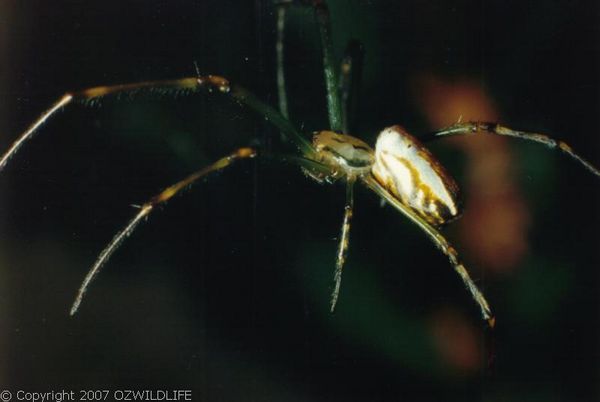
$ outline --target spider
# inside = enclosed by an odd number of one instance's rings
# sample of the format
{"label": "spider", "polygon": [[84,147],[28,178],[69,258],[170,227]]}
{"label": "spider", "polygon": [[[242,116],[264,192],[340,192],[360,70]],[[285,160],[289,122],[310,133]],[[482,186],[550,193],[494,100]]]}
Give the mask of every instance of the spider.
{"label": "spider", "polygon": [[[0,158],[1,171],[25,142],[38,132],[41,126],[61,109],[74,102],[89,103],[110,95],[148,91],[189,94],[203,92],[211,96],[224,96],[253,110],[270,122],[280,131],[283,138],[295,147],[300,155],[269,155],[250,147],[240,148],[173,184],[143,203],[136,214],[114,237],[100,253],[80,286],[70,311],[71,316],[77,312],[88,288],[101,269],[123,242],[155,209],[200,180],[241,160],[262,156],[298,165],[309,178],[321,183],[341,182],[345,185],[346,199],[333,279],[334,283],[330,301],[330,310],[334,311],[340,292],[342,274],[349,247],[350,231],[354,205],[354,186],[358,182],[367,187],[420,228],[449,260],[450,264],[461,278],[480,310],[482,318],[492,327],[496,323],[488,302],[470,277],[457,251],[440,232],[441,227],[459,217],[462,209],[458,185],[445,169],[425,147],[423,143],[454,135],[473,135],[481,133],[519,138],[539,143],[567,154],[593,174],[600,177],[600,171],[576,153],[565,143],[540,134],[515,130],[498,124],[486,122],[462,122],[417,138],[398,125],[384,128],[380,133],[374,147],[351,135],[347,128],[360,65],[361,52],[358,43],[351,43],[339,69],[333,55],[329,12],[324,0],[282,0],[277,2],[277,81],[279,100],[277,109],[265,103],[240,85],[218,75],[200,75],[179,79],[94,87],[64,94],[24,131]],[[329,128],[313,134],[312,141],[288,119],[286,88],[285,83],[283,38],[285,30],[286,11],[289,6],[311,7],[314,11],[321,42]]]}

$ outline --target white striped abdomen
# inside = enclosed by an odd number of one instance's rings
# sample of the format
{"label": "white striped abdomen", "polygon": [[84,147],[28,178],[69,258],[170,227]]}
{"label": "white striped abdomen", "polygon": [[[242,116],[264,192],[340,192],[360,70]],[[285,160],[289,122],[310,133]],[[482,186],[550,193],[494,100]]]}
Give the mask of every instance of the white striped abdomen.
{"label": "white striped abdomen", "polygon": [[441,225],[450,221],[460,215],[459,189],[454,180],[428,150],[416,139],[399,126],[393,126],[385,129],[379,134],[375,148],[375,162],[372,167],[372,172],[377,181],[404,204],[410,207],[428,222],[435,225]]}

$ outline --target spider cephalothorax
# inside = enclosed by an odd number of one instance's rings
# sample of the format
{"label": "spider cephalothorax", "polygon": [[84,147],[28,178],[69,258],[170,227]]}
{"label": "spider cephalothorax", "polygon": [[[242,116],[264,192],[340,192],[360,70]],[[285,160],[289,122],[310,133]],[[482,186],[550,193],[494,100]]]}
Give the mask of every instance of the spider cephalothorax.
{"label": "spider cephalothorax", "polygon": [[[322,131],[314,134],[313,139],[313,146],[316,152],[315,159],[321,163],[332,167],[332,173],[329,179],[337,179],[343,177],[349,177],[353,179],[359,176],[369,173],[375,160],[373,149],[367,144],[361,140],[352,136],[331,131]],[[317,176],[315,179],[320,182],[323,179]]]}

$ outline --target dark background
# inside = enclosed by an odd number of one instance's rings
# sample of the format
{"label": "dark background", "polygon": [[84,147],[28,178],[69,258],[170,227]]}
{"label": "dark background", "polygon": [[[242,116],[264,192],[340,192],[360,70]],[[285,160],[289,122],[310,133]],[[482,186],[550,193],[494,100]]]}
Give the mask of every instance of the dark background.
{"label": "dark background", "polygon": [[[419,230],[364,189],[358,190],[350,253],[336,314],[328,313],[328,300],[344,201],[343,187],[313,184],[295,167],[257,161],[244,162],[208,180],[153,214],[115,255],[92,286],[76,318],[66,314],[76,290],[96,255],[144,201],[162,188],[240,146],[255,144],[273,151],[294,152],[264,120],[222,98],[195,97],[143,97],[106,100],[98,107],[71,106],[51,120],[0,175],[0,388],[41,392],[65,389],[192,389],[195,401],[381,401],[385,400],[588,401],[599,398],[598,180],[569,159],[537,145],[515,140],[507,143],[514,162],[515,181],[528,209],[527,251],[508,269],[492,271],[472,257],[456,228],[446,229],[499,317],[495,332],[486,331],[474,304],[445,259]],[[366,46],[366,63],[356,135],[373,144],[379,129],[398,122],[416,133],[433,130],[419,100],[423,73],[452,83],[466,79],[478,83],[493,101],[503,124],[561,137],[599,166],[599,8],[596,2],[533,1],[430,2],[330,1],[337,57],[350,37],[360,38]],[[29,1],[0,2],[0,143],[2,150],[64,91],[105,84],[195,76],[194,61],[203,73],[217,73],[232,78],[275,106],[274,13],[268,1]],[[293,10],[288,21],[286,62],[292,120],[308,133],[328,126],[316,29],[310,11]],[[432,148],[462,183],[469,169],[463,150],[440,142]]]}

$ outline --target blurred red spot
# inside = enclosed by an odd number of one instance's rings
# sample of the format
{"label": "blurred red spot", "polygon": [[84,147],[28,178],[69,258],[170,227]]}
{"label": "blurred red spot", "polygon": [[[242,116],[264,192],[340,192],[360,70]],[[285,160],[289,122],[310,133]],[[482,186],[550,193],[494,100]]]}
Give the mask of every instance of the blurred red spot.
{"label": "blurred red spot", "polygon": [[[509,271],[516,266],[528,249],[526,234],[529,222],[529,213],[518,188],[515,182],[513,160],[507,138],[486,134],[473,136],[456,136],[447,141],[453,145],[460,148],[466,153],[467,159],[466,172],[467,182],[463,187],[463,194],[468,197],[465,201],[465,209],[463,217],[457,223],[466,254],[480,266],[499,272]],[[452,80],[447,80],[431,75],[420,75],[413,80],[415,97],[433,129],[437,129],[451,125],[460,121],[499,121],[499,114],[494,103],[480,83],[468,78]]]}
{"label": "blurred red spot", "polygon": [[444,309],[435,313],[430,326],[435,345],[443,359],[453,370],[463,374],[467,374],[479,370],[482,365],[482,349],[479,340],[479,334],[475,328],[458,312],[450,309]]}

